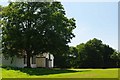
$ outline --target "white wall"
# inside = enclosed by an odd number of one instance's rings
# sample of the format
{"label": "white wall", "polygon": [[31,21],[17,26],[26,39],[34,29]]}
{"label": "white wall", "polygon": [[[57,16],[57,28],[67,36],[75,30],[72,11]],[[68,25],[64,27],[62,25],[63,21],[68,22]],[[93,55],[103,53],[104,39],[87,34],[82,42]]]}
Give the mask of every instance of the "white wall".
{"label": "white wall", "polygon": [[51,66],[49,67],[54,67],[54,56],[52,54],[50,55],[52,60],[51,62]]}
{"label": "white wall", "polygon": [[24,59],[22,58],[15,57],[13,58],[13,62],[11,63],[12,58],[10,57],[7,59],[6,60],[4,56],[2,56],[2,65],[5,66],[20,67],[21,68],[25,67],[24,66]]}
{"label": "white wall", "polygon": [[50,55],[51,61],[49,61],[49,67],[52,68],[54,67],[54,57],[51,53]]}
{"label": "white wall", "polygon": [[47,59],[43,58],[36,58],[36,67],[46,67],[46,61],[45,60]]}
{"label": "white wall", "polygon": [[[13,58],[13,62],[11,63],[12,58],[8,57],[10,58],[6,59],[4,58],[6,57],[2,56],[2,65],[5,66],[10,66],[15,67],[24,68],[24,67],[28,65],[26,64],[24,64],[24,58],[20,58],[16,57]],[[36,67],[36,64],[32,64],[32,58],[30,58],[31,67],[34,68]]]}
{"label": "white wall", "polygon": [[[30,58],[30,63],[32,68],[36,68],[36,64],[32,64],[32,58]],[[26,64],[25,62],[24,67],[28,66],[27,65],[27,57],[26,60]],[[24,61],[23,62],[24,64]]]}
{"label": "white wall", "polygon": [[[51,53],[50,56],[50,57],[52,61],[49,61],[48,63],[50,68],[54,67],[54,57]],[[37,57],[44,57],[48,59],[49,59],[49,53],[43,53],[43,55],[37,55]],[[44,60],[42,59],[38,61],[40,61],[39,65],[40,63],[42,67],[44,67],[45,67],[46,63],[45,58]],[[43,66],[43,65],[44,65],[44,66]]]}
{"label": "white wall", "polygon": [[[24,58],[20,58],[16,57],[13,58],[13,62],[11,63],[12,58],[8,57],[10,58],[6,59],[4,58],[6,57],[2,56],[2,65],[4,66],[8,66],[17,67],[24,68],[24,67],[28,65],[26,64],[24,64]],[[36,64],[32,64],[32,57],[30,60],[31,64],[32,69],[33,68],[38,67],[46,67],[46,59],[44,58],[36,58]],[[51,53],[50,56],[52,61],[49,61],[49,66],[50,68],[54,67],[54,57]],[[44,54],[44,57],[49,58],[49,54]]]}

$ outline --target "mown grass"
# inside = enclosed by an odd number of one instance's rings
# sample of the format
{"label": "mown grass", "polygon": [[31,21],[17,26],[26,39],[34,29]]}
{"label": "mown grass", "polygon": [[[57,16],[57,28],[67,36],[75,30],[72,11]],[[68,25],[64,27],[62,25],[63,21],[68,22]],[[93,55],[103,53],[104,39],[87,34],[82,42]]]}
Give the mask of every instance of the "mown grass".
{"label": "mown grass", "polygon": [[53,69],[37,68],[32,68],[34,69],[30,68],[22,68],[24,69],[20,68],[2,68],[2,78],[118,78],[118,70],[117,68],[111,69],[56,69],[58,68]]}

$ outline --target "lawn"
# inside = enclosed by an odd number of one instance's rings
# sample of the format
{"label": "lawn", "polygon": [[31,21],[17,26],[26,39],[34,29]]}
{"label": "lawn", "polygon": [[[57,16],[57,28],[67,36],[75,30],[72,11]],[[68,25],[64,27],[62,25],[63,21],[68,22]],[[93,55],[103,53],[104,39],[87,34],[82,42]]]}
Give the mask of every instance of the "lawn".
{"label": "lawn", "polygon": [[118,70],[117,68],[111,69],[60,69],[56,68],[52,69],[38,68],[32,68],[34,69],[28,68],[22,68],[24,69],[20,68],[19,69],[17,68],[2,68],[2,77],[5,78],[118,78]]}

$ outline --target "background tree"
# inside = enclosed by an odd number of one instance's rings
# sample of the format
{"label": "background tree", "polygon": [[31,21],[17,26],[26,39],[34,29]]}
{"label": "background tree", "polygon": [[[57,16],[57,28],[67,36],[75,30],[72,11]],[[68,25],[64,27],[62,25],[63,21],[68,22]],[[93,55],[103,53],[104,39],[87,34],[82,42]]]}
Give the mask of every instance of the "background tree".
{"label": "background tree", "polygon": [[112,58],[111,60],[111,55],[116,51],[112,48],[108,46],[110,45],[103,44],[102,47],[101,54],[102,52],[103,65],[104,68],[109,67],[115,67],[116,65],[114,60]]}
{"label": "background tree", "polygon": [[66,68],[106,68],[115,67],[119,66],[120,59],[119,58],[119,53],[109,46],[110,45],[103,44],[101,40],[95,38],[91,40],[90,40],[85,43],[82,43],[78,45],[75,47],[70,47],[68,52],[62,55],[55,55],[56,61],[55,59],[55,64],[57,67]]}
{"label": "background tree", "polygon": [[[119,69],[120,65],[120,52],[119,51],[115,51],[111,56],[111,57],[115,62],[116,67],[118,67]],[[115,66],[114,65],[114,67],[115,67]]]}
{"label": "background tree", "polygon": [[61,55],[62,54],[57,55],[59,54],[54,55],[55,59],[55,66],[61,68],[69,68],[74,67],[74,69],[77,65],[76,59],[77,61],[76,56],[77,58],[77,49],[74,47],[69,47],[69,49],[70,50],[66,51],[67,52]]}
{"label": "background tree", "polygon": [[66,53],[64,54],[55,54],[54,57],[54,64],[55,66],[53,67],[62,68],[66,68],[67,67],[67,63],[66,60],[67,62],[67,57]]}
{"label": "background tree", "polygon": [[67,55],[67,61],[66,59],[67,64],[67,67],[74,68],[76,68],[78,65],[77,66],[78,62],[77,64],[78,51],[76,48],[77,47],[71,47],[70,46],[69,51]]}
{"label": "background tree", "polygon": [[79,67],[85,68],[83,67],[92,68],[102,68],[115,67],[116,65],[115,61],[111,58],[111,56],[112,54],[115,58],[115,55],[113,55],[115,51],[114,50],[113,48],[109,47],[109,45],[103,44],[102,41],[95,38],[91,40],[90,40],[84,44],[85,43],[83,43],[79,45],[78,44],[76,48],[78,49],[78,55],[77,59],[79,64]]}
{"label": "background tree", "polygon": [[30,57],[34,55],[46,52],[55,53],[62,53],[69,49],[68,44],[73,37],[75,37],[73,33],[72,32],[75,27],[75,21],[73,18],[69,19],[65,16],[65,11],[61,3],[59,2],[52,2],[54,3],[45,2],[41,3],[37,2],[31,3],[33,2],[18,2],[16,3],[12,2],[6,7],[2,10],[2,19],[1,19],[3,27],[2,28],[2,35],[3,33],[2,40],[3,54],[7,56],[20,56],[27,55],[27,67],[30,67]]}
{"label": "background tree", "polygon": [[85,48],[86,56],[87,57],[85,62],[87,67],[93,67],[91,68],[97,67],[101,67],[102,61],[101,53],[100,50],[102,43],[102,41],[95,38],[91,40],[90,40],[85,44]]}
{"label": "background tree", "polygon": [[85,48],[85,44],[83,43],[80,44],[76,46],[76,47],[78,51],[78,58],[77,56],[78,63],[78,67],[86,67],[86,65],[87,53]]}

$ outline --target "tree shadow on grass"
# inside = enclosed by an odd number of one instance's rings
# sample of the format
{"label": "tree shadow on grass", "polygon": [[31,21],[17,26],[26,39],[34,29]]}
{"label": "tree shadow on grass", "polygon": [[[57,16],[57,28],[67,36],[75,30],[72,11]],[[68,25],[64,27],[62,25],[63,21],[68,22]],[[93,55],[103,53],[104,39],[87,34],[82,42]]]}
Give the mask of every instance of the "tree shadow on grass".
{"label": "tree shadow on grass", "polygon": [[58,74],[65,73],[69,73],[82,72],[87,72],[91,70],[87,70],[77,71],[73,70],[61,69],[56,68],[58,69],[56,69],[52,68],[54,69],[44,68],[18,68],[8,67],[4,67],[4,69],[10,70],[14,70],[18,71],[19,70],[21,72],[25,73],[29,75],[34,75],[38,76],[43,75]]}

